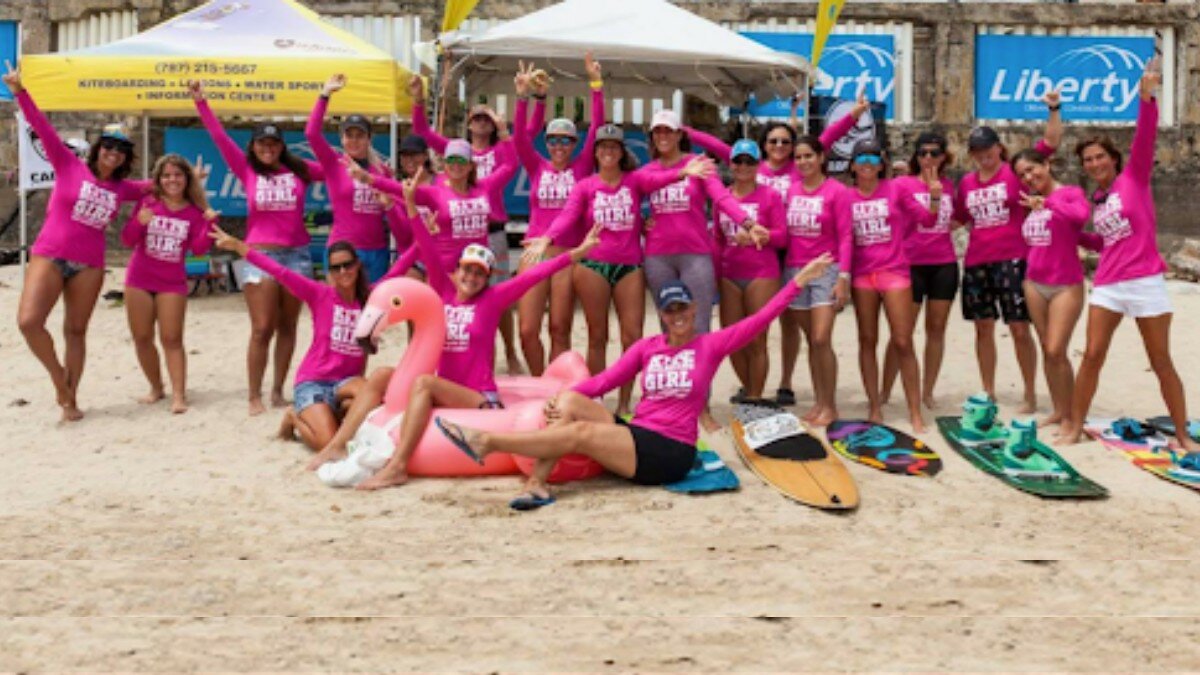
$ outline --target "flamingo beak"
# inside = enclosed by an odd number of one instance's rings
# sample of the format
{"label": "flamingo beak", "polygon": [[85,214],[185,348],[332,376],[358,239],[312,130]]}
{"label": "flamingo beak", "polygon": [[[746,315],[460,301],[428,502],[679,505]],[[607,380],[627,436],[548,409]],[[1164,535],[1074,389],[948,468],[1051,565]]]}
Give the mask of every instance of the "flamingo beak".
{"label": "flamingo beak", "polygon": [[376,307],[368,306],[362,310],[354,330],[354,337],[362,349],[368,354],[377,354],[378,333],[384,324],[383,320],[386,315],[384,311]]}

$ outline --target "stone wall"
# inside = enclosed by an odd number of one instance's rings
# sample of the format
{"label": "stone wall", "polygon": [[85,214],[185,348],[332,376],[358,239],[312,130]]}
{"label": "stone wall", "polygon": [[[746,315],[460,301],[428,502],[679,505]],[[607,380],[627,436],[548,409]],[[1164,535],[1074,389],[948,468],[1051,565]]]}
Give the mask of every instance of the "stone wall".
{"label": "stone wall", "polygon": [[[846,4],[842,18],[857,21],[906,21],[914,25],[914,124],[891,126],[890,147],[902,149],[935,119],[959,151],[972,122],[974,32],[977,24],[1041,25],[1049,27],[1133,25],[1174,28],[1176,39],[1176,65],[1179,108],[1175,127],[1160,131],[1157,181],[1166,189],[1200,183],[1200,105],[1192,105],[1200,91],[1200,0],[1156,4],[966,3],[878,3],[857,1]],[[95,12],[136,9],[145,28],[202,3],[197,0],[55,0],[51,2],[0,2],[0,18],[22,21],[25,53],[45,52],[51,47],[52,22],[81,18]],[[681,0],[678,4],[712,20],[741,22],[813,16],[816,2],[776,2],[725,0]],[[440,24],[439,3],[420,1],[309,1],[308,5],[320,13],[356,15],[419,15],[427,32]],[[484,16],[511,20],[552,3],[548,0],[485,0],[476,12]],[[0,167],[15,168],[16,150],[11,104],[0,103]],[[1018,124],[1000,128],[1005,141],[1018,148],[1030,144],[1039,132],[1037,125]],[[15,190],[4,171],[0,178],[0,224],[15,207]],[[102,122],[98,116],[54,116],[57,122],[69,127],[94,129]],[[1129,145],[1131,128],[1106,129],[1121,147]],[[1069,126],[1067,144],[1099,130],[1080,126]],[[1079,172],[1072,157],[1066,157],[1068,175]],[[34,199],[35,216],[43,198]],[[155,135],[151,150],[161,143]]]}

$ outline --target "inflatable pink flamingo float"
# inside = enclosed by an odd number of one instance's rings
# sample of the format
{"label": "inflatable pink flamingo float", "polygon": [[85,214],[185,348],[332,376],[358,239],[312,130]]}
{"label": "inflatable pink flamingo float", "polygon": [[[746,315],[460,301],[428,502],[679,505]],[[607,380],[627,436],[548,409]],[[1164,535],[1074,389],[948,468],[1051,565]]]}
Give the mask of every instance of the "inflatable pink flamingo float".
{"label": "inflatable pink flamingo float", "polygon": [[[382,405],[370,414],[355,435],[348,459],[321,466],[317,476],[329,486],[344,487],[355,485],[381,469],[393,452],[413,382],[421,375],[434,373],[445,341],[446,328],[443,303],[430,286],[412,279],[398,278],[380,283],[372,292],[359,317],[354,337],[373,346],[389,326],[410,321],[414,324],[410,343],[391,377]],[[495,378],[505,408],[500,410],[464,409],[434,409],[432,417],[441,417],[468,427],[498,431],[534,430],[544,426],[543,406],[548,398],[590,376],[583,358],[575,352],[566,352],[552,362],[541,377],[511,376]],[[489,456],[481,467],[448,442],[433,424],[429,424],[407,466],[408,475],[429,477],[503,475],[530,471],[533,462],[520,458],[520,464],[510,455],[497,453]],[[592,477],[602,472],[602,468],[588,457],[568,456],[560,460],[550,480],[559,482]]]}

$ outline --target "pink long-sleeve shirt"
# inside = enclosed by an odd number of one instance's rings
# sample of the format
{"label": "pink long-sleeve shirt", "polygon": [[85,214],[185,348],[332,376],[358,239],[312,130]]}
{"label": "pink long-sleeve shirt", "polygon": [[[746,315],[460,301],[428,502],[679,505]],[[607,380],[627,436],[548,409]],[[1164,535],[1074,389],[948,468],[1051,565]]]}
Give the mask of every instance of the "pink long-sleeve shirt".
{"label": "pink long-sleeve shirt", "polygon": [[788,237],[787,242],[786,266],[791,267],[801,267],[822,254],[827,252],[833,257],[842,271],[848,271],[851,259],[853,243],[849,221],[839,217],[838,204],[846,198],[847,187],[834,179],[826,178],[815,190],[809,191],[804,188],[803,181],[793,182],[784,205]]}
{"label": "pink long-sleeve shirt", "polygon": [[643,338],[630,347],[617,362],[604,371],[573,387],[574,391],[588,397],[598,397],[632,380],[641,371],[642,396],[634,412],[633,423],[684,443],[695,444],[697,436],[697,422],[707,400],[713,378],[723,359],[748,344],[778,317],[801,289],[790,281],[771,301],[756,313],[722,330],[699,335],[683,346],[671,347],[666,335]]}
{"label": "pink long-sleeve shirt", "polygon": [[772,188],[760,183],[752,193],[738,199],[744,211],[759,224],[770,232],[770,241],[760,249],[754,245],[740,245],[736,243],[736,236],[741,226],[724,213],[717,213],[715,226],[717,239],[721,255],[720,277],[736,279],[780,278],[778,251],[786,245],[787,233],[782,200]]}
{"label": "pink long-sleeve shirt", "polygon": [[425,227],[414,227],[414,239],[427,268],[426,277],[429,284],[443,300],[446,324],[446,339],[437,370],[438,376],[478,392],[495,392],[497,388],[493,372],[496,333],[503,312],[534,286],[571,264],[571,254],[565,253],[540,263],[501,283],[485,288],[468,300],[459,300],[456,286],[449,276],[454,267],[443,267],[435,242]]}
{"label": "pink long-sleeve shirt", "polygon": [[1153,169],[1159,111],[1156,100],[1143,101],[1139,105],[1137,123],[1128,160],[1122,171],[1116,178],[1103,202],[1096,206],[1092,217],[1094,228],[1103,239],[1103,248],[1094,280],[1096,287],[1165,273],[1167,267],[1157,246],[1156,233],[1156,216],[1150,182]]}
{"label": "pink long-sleeve shirt", "polygon": [[1084,272],[1077,250],[1080,245],[1097,251],[1101,243],[1099,236],[1092,233],[1084,233],[1083,228],[1090,214],[1091,207],[1083,190],[1076,186],[1061,186],[1046,197],[1042,208],[1030,212],[1023,225],[1022,232],[1028,248],[1026,279],[1048,285],[1071,285],[1083,282]]}
{"label": "pink long-sleeve shirt", "polygon": [[893,180],[885,179],[880,181],[873,193],[865,196],[855,187],[848,188],[845,198],[840,202],[838,218],[846,220],[850,224],[853,246],[850,269],[846,270],[856,277],[882,271],[888,271],[905,276],[910,275],[909,262],[904,252],[904,242],[911,227],[920,224],[930,225],[935,219],[935,215],[919,202],[914,195],[911,187]]}
{"label": "pink long-sleeve shirt", "polygon": [[[222,157],[230,169],[241,181],[245,189],[247,205],[247,244],[254,245],[293,248],[307,246],[311,238],[304,223],[306,182],[284,166],[269,174],[260,174],[253,169],[242,150],[228,135],[206,100],[199,99],[195,103],[200,118]],[[320,163],[304,160],[312,183],[326,179]]]}
{"label": "pink long-sleeve shirt", "polygon": [[[208,252],[213,242],[209,234],[212,222],[205,218],[204,212],[190,203],[179,210],[172,210],[165,203],[148,196],[135,207],[121,234],[122,243],[133,249],[126,272],[125,285],[154,293],[172,293],[185,295],[187,291],[186,256],[189,250],[195,255],[202,255]],[[142,224],[137,216],[143,207],[151,211],[153,216],[149,224]]]}
{"label": "pink long-sleeve shirt", "polygon": [[[759,183],[773,188],[781,198],[786,199],[792,185],[803,181],[794,162],[790,161],[779,167],[773,167],[766,161],[759,163],[757,179]],[[698,147],[714,156],[722,162],[729,163],[731,159],[732,146],[716,137],[689,127],[684,127],[689,139]],[[818,137],[823,147],[828,148],[848,133],[858,121],[850,115],[844,115],[831,125],[825,128]]]}
{"label": "pink long-sleeve shirt", "polygon": [[[955,208],[954,220],[967,224],[971,227],[964,263],[968,267],[990,263],[1025,258],[1028,251],[1020,230],[1028,211],[1020,204],[1020,194],[1024,189],[1019,179],[1008,163],[1004,161],[994,176],[987,181],[981,181],[978,172],[971,172],[961,179],[954,202]],[[1034,148],[1047,157],[1053,155],[1055,150],[1041,138]]]}
{"label": "pink long-sleeve shirt", "polygon": [[48,258],[59,258],[97,268],[104,268],[106,247],[105,230],[117,217],[121,202],[140,200],[148,188],[150,181],[120,180],[98,180],[83,160],[75,156],[64,144],[51,123],[37,106],[28,92],[23,90],[15,98],[27,122],[41,140],[47,158],[55,171],[55,182],[50,195],[43,225],[31,249],[32,254]]}
{"label": "pink long-sleeve shirt", "polygon": [[[338,241],[347,241],[360,250],[375,250],[388,248],[387,229],[384,224],[384,208],[375,197],[371,185],[354,180],[342,162],[347,156],[336,151],[328,142],[321,131],[329,102],[328,98],[319,96],[305,128],[305,134],[313,153],[323,170],[333,221],[332,228],[328,240],[329,246]],[[377,176],[391,177],[391,173],[386,166],[373,163],[366,169]]]}
{"label": "pink long-sleeve shirt", "polygon": [[[940,265],[954,263],[957,259],[952,236],[952,223],[954,212],[954,185],[950,179],[943,176],[940,180],[943,190],[943,194],[940,200],[938,213],[932,223],[922,220],[912,225],[904,242],[904,249],[910,265]],[[894,179],[911,192],[916,200],[927,209],[931,201],[928,186],[920,179],[914,176],[906,176]]]}
{"label": "pink long-sleeve shirt", "polygon": [[[577,183],[593,173],[594,167],[593,149],[596,131],[604,124],[605,104],[602,90],[592,90],[592,120],[582,149],[564,170],[557,170],[551,162],[537,153],[524,122],[528,103],[526,99],[518,99],[515,112],[517,122],[514,126],[513,143],[519,159],[529,176],[530,194],[530,214],[527,238],[541,237],[549,228],[555,217],[562,212],[572,191]],[[563,240],[559,245],[573,248],[580,243],[581,239]]]}
{"label": "pink long-sleeve shirt", "polygon": [[610,186],[597,175],[590,176],[577,184],[563,210],[554,220],[545,235],[561,246],[570,241],[581,241],[596,223],[602,223],[599,244],[588,253],[588,260],[614,264],[637,265],[644,261],[641,239],[643,224],[640,207],[643,197],[659,187],[675,182],[679,173],[670,169],[644,173],[640,171],[623,174],[617,186]]}
{"label": "pink long-sleeve shirt", "polygon": [[[714,209],[725,213],[740,224],[749,218],[745,212],[715,175],[707,178],[685,177],[649,193],[650,209],[654,220],[652,229],[646,234],[645,251],[647,256],[686,254],[713,254],[714,241],[709,229],[705,210],[708,199],[714,203]],[[657,173],[681,169],[693,156],[685,155],[670,166],[658,161],[639,169],[634,173]]]}

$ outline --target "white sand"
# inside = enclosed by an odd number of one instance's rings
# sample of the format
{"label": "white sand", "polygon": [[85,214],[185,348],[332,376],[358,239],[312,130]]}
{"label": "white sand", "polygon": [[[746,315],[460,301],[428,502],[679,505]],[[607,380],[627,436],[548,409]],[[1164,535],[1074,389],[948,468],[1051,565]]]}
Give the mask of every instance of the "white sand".
{"label": "white sand", "polygon": [[[946,469],[934,479],[893,476],[852,464],[863,498],[859,511],[835,516],[791,503],[761,484],[726,447],[722,453],[744,482],[737,494],[693,498],[605,479],[562,487],[558,504],[534,514],[515,515],[506,507],[518,480],[422,480],[378,495],[330,490],[302,469],[307,453],[300,445],[270,440],[279,416],[245,417],[244,364],[248,322],[239,296],[203,297],[192,302],[188,317],[192,410],[182,417],[134,402],[147,389],[136,363],[122,308],[100,304],[91,326],[88,368],[79,397],[87,419],[61,428],[48,379],[16,331],[17,269],[0,269],[0,416],[5,462],[0,483],[0,669],[150,670],[223,669],[689,671],[739,669],[1105,670],[1188,669],[1200,667],[1199,494],[1161,481],[1093,442],[1062,450],[1075,466],[1111,490],[1111,499],[1097,502],[1044,501],[1014,491],[966,464],[933,431],[924,438],[943,454]],[[1159,414],[1162,405],[1134,326],[1119,330],[1093,414]],[[1195,411],[1200,411],[1200,288],[1176,287],[1175,355]],[[939,393],[943,415],[978,387],[971,327],[955,317]],[[836,332],[843,416],[862,415],[853,318],[845,313]],[[1007,413],[1019,398],[1013,353],[1002,330],[1000,396]],[[405,338],[397,330],[377,364],[396,361]],[[713,400],[725,400],[736,386],[725,365]],[[903,409],[895,400],[886,413],[903,429]],[[296,364],[310,336],[305,315]],[[1082,322],[1074,340],[1076,362],[1083,343]],[[576,321],[576,346],[583,347],[582,320]],[[122,275],[114,270],[107,286],[117,288]],[[805,403],[806,374],[797,383]]]}

